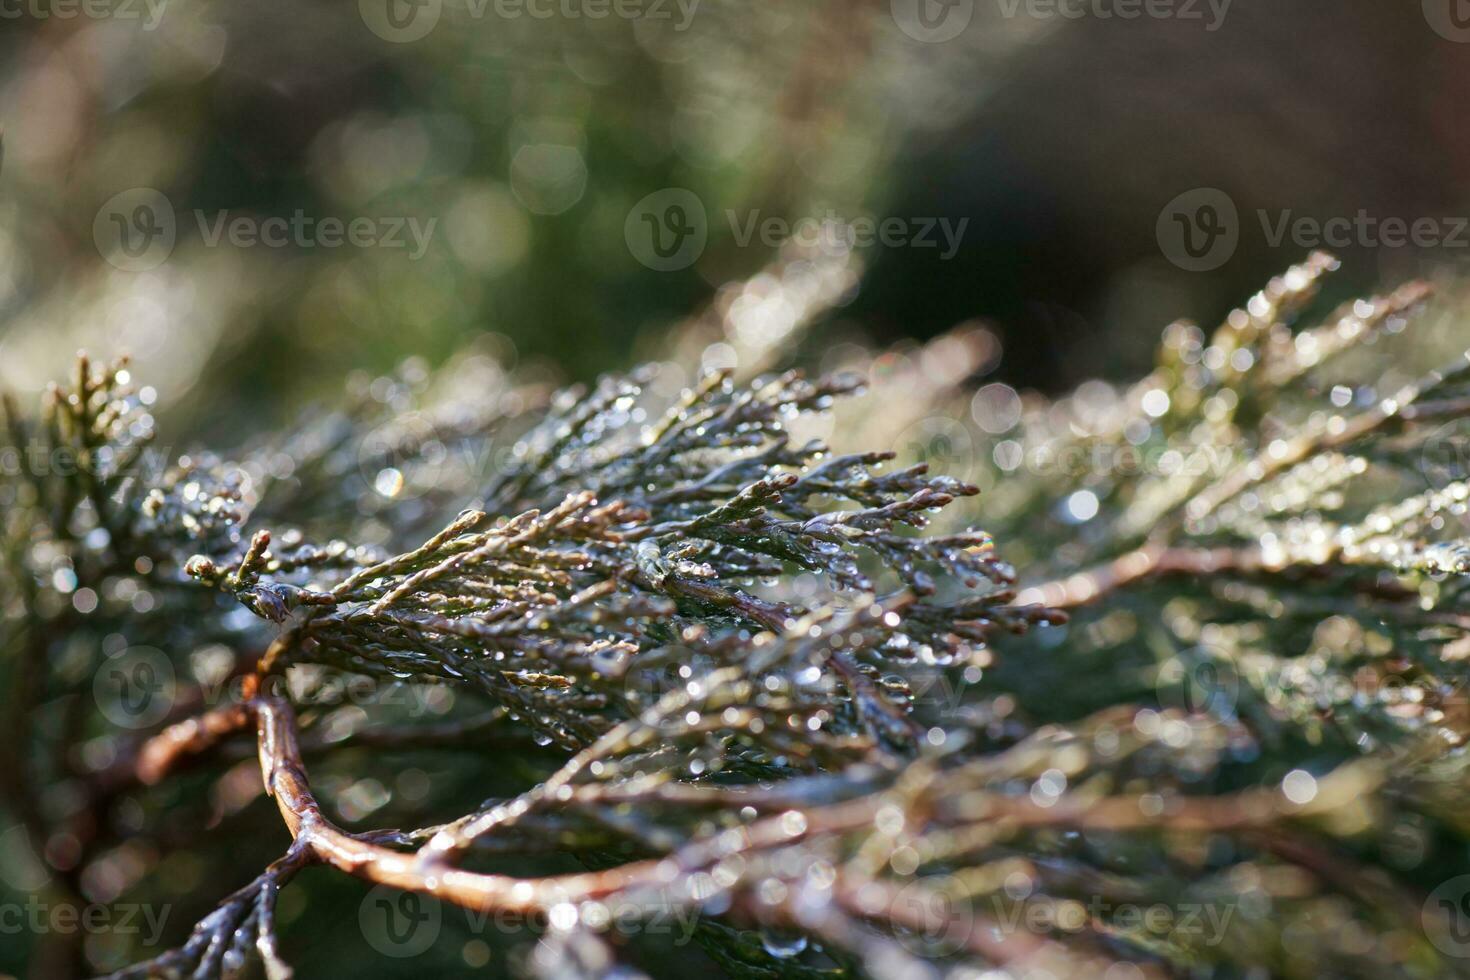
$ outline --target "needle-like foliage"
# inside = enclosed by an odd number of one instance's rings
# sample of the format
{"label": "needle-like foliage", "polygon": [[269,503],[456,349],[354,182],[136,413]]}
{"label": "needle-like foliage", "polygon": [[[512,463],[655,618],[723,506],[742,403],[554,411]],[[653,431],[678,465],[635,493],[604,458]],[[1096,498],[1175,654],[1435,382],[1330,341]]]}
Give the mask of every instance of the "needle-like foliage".
{"label": "needle-like foliage", "polygon": [[[859,378],[712,371],[681,387],[657,367],[551,397],[511,377],[456,391],[453,365],[435,379],[385,379],[374,397],[222,456],[154,451],[154,423],[124,364],[79,366],[33,418],[7,400],[8,440],[22,466],[5,478],[6,792],[63,898],[108,901],[147,889],[166,836],[146,820],[118,820],[191,769],[220,772],[215,799],[250,806],[242,780],[272,796],[291,839],[282,857],[203,918],[179,947],[121,971],[123,976],[290,975],[275,922],[279,889],[310,864],[482,912],[540,916],[545,929],[526,967],[547,977],[628,975],[614,921],[678,912],[697,918],[700,944],[723,970],[740,976],[1023,977],[1445,976],[1455,971],[1456,906],[1425,899],[1465,867],[1464,672],[1467,472],[1446,446],[1470,411],[1470,359],[1392,387],[1339,377],[1366,341],[1400,331],[1427,294],[1418,284],[1338,311],[1320,328],[1295,327],[1332,260],[1317,255],[1272,284],[1210,336],[1186,324],[1168,328],[1155,371],[1133,387],[1028,404],[976,466],[1004,551],[1026,558],[1019,576],[988,535],[950,517],[977,488],[881,451],[839,453],[795,433],[859,394]],[[470,753],[464,782],[401,798],[338,774],[345,763],[381,773],[383,751]],[[322,707],[321,690],[344,677],[433,706],[434,718],[385,706]],[[145,679],[173,676],[163,710],[120,731]],[[503,860],[571,854],[580,871],[507,872]],[[477,771],[515,789],[470,797]],[[338,768],[314,786],[306,759]]]}

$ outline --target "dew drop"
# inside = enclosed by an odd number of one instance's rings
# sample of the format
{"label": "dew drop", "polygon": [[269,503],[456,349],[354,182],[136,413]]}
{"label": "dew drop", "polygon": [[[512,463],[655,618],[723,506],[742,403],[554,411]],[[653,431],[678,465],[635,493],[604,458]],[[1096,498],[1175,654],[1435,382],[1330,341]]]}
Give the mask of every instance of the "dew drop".
{"label": "dew drop", "polygon": [[760,933],[763,948],[771,956],[780,959],[789,959],[797,956],[807,948],[808,940],[803,934],[768,928],[763,928]]}

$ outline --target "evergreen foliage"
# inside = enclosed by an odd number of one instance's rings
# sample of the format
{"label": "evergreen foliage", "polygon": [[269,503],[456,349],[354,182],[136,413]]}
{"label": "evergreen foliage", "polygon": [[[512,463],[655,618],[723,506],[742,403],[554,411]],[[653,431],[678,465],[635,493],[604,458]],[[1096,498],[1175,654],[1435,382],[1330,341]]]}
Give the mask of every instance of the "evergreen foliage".
{"label": "evergreen foliage", "polygon": [[[669,363],[549,397],[534,381],[475,371],[473,359],[374,383],[375,394],[223,455],[159,451],[151,411],[124,362],[79,364],[32,415],[6,400],[9,453],[23,464],[4,477],[5,790],[66,901],[144,893],[181,820],[157,795],[172,781],[259,755],[257,775],[292,836],[283,856],[201,921],[180,946],[119,976],[291,975],[274,916],[280,887],[313,863],[471,909],[543,916],[547,926],[527,966],[545,977],[629,975],[609,922],[623,909],[697,914],[699,943],[731,976],[1438,977],[1462,972],[1452,929],[1466,918],[1441,885],[1470,869],[1466,856],[1467,471],[1454,450],[1470,407],[1470,356],[1418,379],[1399,380],[1367,346],[1404,329],[1429,292],[1419,283],[1333,311],[1320,326],[1298,326],[1334,260],[1317,254],[1272,283],[1210,335],[1186,323],[1166,329],[1155,371],[1126,390],[1092,386],[1052,403],[1028,394],[1013,426],[968,483],[880,450],[835,451],[800,434],[830,412],[833,445],[858,438],[863,376],[716,370],[677,386]],[[437,786],[421,800],[379,799],[362,821],[354,781],[308,784],[308,756],[382,771],[381,752],[452,752],[522,782],[518,793],[451,810],[473,787]],[[313,692],[344,676],[436,706],[433,717],[388,706],[321,707]],[[111,698],[172,673],[166,713],[128,730]],[[582,871],[510,874],[500,860],[572,854]],[[970,395],[963,375],[912,397],[927,410]],[[869,411],[906,410],[879,378]],[[688,326],[682,348],[720,328],[717,315]],[[741,364],[766,365],[783,352],[741,350]],[[188,847],[227,846],[197,826]],[[139,826],[118,817],[152,800]]]}

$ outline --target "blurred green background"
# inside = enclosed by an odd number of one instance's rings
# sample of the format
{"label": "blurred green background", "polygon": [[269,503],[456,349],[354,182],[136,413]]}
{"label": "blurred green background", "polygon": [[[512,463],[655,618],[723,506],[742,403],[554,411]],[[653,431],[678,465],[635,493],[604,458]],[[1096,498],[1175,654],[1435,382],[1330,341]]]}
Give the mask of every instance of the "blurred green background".
{"label": "blurred green background", "polygon": [[[130,349],[166,401],[187,399],[191,423],[236,426],[243,409],[272,418],[303,396],[337,390],[349,368],[386,369],[411,352],[436,363],[477,335],[494,331],[520,359],[548,359],[560,374],[584,378],[654,354],[670,325],[706,305],[721,285],[759,272],[773,250],[732,230],[751,217],[864,216],[965,221],[958,250],[878,245],[857,249],[864,282],[812,335],[818,347],[849,335],[884,343],[987,320],[1006,346],[1000,373],[1014,384],[1057,390],[1096,373],[1120,378],[1142,367],[1162,325],[1180,315],[1211,321],[1306,250],[1288,241],[1273,248],[1251,216],[1258,207],[1311,215],[1443,216],[1470,212],[1463,102],[1470,48],[1436,34],[1420,10],[1359,0],[1324,5],[1238,0],[1218,15],[1202,2],[1171,18],[1035,16],[998,0],[957,0],[970,19],[956,38],[925,43],[905,32],[906,3],[647,1],[598,19],[577,0],[540,0],[542,17],[502,0],[390,0],[411,23],[406,34],[383,21],[389,0],[326,4],[111,1],[113,17],[61,16],[43,0],[8,0],[0,26],[0,111],[6,144],[0,198],[0,380],[32,390],[81,345],[101,354]],[[306,216],[434,221],[423,256],[398,248],[210,244],[204,231],[221,215],[255,221]],[[1228,192],[1246,223],[1235,255],[1214,273],[1187,272],[1167,262],[1154,235],[1160,209],[1179,193],[1204,185]],[[708,245],[690,267],[659,272],[638,262],[624,238],[630,208],[670,186],[693,190],[708,214]],[[176,214],[177,242],[165,262],[140,272],[113,267],[98,249],[110,200],[140,186],[159,190]],[[1346,249],[1343,294],[1462,258],[1456,249]]]}

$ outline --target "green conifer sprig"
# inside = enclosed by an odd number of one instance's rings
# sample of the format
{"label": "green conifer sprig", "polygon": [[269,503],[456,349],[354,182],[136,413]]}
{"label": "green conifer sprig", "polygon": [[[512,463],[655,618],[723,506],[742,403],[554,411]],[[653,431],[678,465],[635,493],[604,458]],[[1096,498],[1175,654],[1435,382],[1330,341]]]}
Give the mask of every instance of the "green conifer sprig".
{"label": "green conifer sprig", "polygon": [[[89,897],[123,845],[155,840],[148,824],[120,829],[113,814],[186,776],[253,755],[293,842],[284,857],[202,919],[182,946],[119,975],[231,976],[258,960],[273,979],[291,974],[273,914],[279,889],[310,863],[483,911],[541,915],[549,925],[528,966],[546,976],[626,976],[607,923],[628,910],[698,916],[698,939],[731,974],[766,976],[1239,976],[1439,977],[1460,972],[1437,891],[1464,870],[1465,816],[1467,473],[1454,441],[1470,413],[1470,360],[1410,381],[1375,364],[1367,345],[1394,340],[1429,295],[1418,283],[1341,308],[1322,327],[1298,328],[1333,260],[1320,254],[1274,281],[1211,335],[1183,323],[1167,329],[1155,371],[1125,390],[1092,386],[1053,403],[1025,394],[1019,419],[972,462],[990,534],[962,527],[977,487],[879,451],[838,453],[789,432],[859,393],[856,377],[711,373],[672,396],[653,369],[551,397],[508,376],[474,395],[413,368],[349,411],[311,414],[296,432],[260,438],[229,455],[153,453],[154,419],[122,363],[99,369],[86,360],[33,421],[6,401],[9,448],[75,467],[29,466],[4,477],[8,721],[4,785],[38,853],[64,832],[76,859],[53,864],[59,897]],[[437,786],[425,806],[390,798],[360,831],[334,779],[309,782],[307,760],[334,773],[373,770],[382,751],[470,754],[465,786]],[[181,679],[170,713],[123,734],[93,689],[101,653],[115,637],[161,652]],[[431,721],[380,705],[336,711],[312,697],[333,674],[416,691],[443,710]],[[485,870],[492,858],[571,853],[586,871],[521,877]],[[204,653],[223,650],[238,698],[203,683]],[[508,794],[473,794],[476,777],[504,779],[510,759],[523,774]],[[929,395],[952,399],[965,385],[952,378]],[[1166,923],[1127,913],[1161,906]],[[123,887],[157,888],[144,870]]]}

